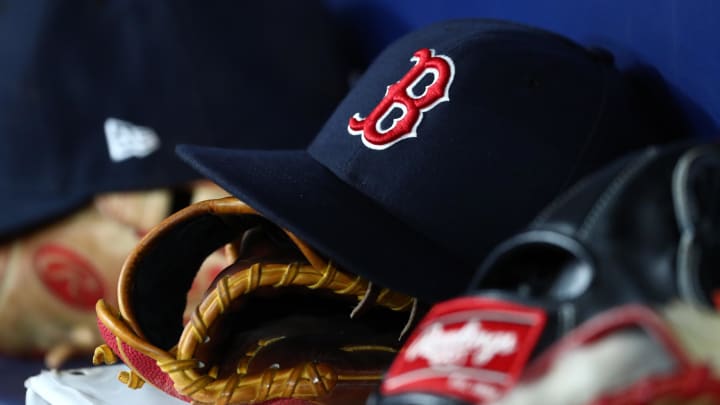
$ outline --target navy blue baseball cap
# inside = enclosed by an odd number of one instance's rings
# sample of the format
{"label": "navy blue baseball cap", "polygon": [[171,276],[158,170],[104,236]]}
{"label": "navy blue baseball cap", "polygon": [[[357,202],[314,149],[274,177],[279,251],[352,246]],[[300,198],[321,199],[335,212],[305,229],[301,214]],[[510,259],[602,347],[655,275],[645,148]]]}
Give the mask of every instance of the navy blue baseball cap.
{"label": "navy blue baseball cap", "polygon": [[347,91],[351,65],[340,30],[321,1],[227,1],[203,3],[187,0],[148,1],[144,0],[112,1],[80,0],[71,2],[3,0],[0,12],[0,195],[0,236],[11,235],[62,215],[82,205],[97,193],[173,186],[201,177],[175,155],[175,144],[192,142],[218,146],[270,149],[306,147]]}
{"label": "navy blue baseball cap", "polygon": [[578,178],[624,152],[654,141],[634,119],[625,84],[606,51],[586,49],[557,34],[507,22],[472,19],[441,22],[408,34],[384,49],[340,104],[308,148],[294,151],[261,151],[181,145],[177,151],[188,163],[272,220],[296,234],[345,269],[381,284],[430,302],[456,295],[466,288],[477,265],[494,245],[526,225],[542,207]]}

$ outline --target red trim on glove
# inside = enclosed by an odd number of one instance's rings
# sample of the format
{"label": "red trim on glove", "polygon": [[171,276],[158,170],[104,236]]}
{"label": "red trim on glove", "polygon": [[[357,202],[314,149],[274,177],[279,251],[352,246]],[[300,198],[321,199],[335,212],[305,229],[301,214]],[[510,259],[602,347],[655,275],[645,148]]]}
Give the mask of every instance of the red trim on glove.
{"label": "red trim on glove", "polygon": [[500,397],[515,384],[521,374],[546,322],[545,312],[541,309],[495,299],[475,297],[463,297],[440,303],[434,306],[420,324],[396,358],[381,386],[381,393],[386,396],[412,392],[430,392],[440,395],[453,397],[476,404],[489,403]]}

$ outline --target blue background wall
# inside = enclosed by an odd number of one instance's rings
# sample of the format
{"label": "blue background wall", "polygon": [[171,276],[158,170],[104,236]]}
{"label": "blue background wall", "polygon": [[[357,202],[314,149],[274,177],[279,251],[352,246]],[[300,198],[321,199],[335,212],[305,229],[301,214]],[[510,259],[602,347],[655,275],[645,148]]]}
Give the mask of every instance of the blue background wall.
{"label": "blue background wall", "polygon": [[565,35],[586,46],[601,46],[613,52],[620,70],[639,72],[647,79],[653,74],[654,86],[664,85],[687,120],[693,133],[705,137],[715,136],[720,125],[720,2],[715,0],[423,0],[326,0],[333,11],[356,35],[364,55],[373,56],[392,40],[406,32],[432,22],[450,18],[477,17],[507,19],[548,29]]}

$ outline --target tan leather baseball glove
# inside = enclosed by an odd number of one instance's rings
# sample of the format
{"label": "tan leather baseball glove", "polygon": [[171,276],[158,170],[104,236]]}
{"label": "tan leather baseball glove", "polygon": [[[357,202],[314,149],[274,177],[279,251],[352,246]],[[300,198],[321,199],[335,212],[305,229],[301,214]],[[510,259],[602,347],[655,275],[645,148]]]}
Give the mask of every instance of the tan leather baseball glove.
{"label": "tan leather baseball glove", "polygon": [[[319,403],[362,404],[376,386],[402,343],[400,338],[413,318],[417,305],[413,298],[373,285],[368,281],[338,268],[289,232],[278,227],[237,199],[231,197],[201,202],[178,212],[150,231],[128,258],[120,275],[118,291],[118,310],[101,299],[96,307],[100,331],[107,343],[96,350],[94,363],[112,363],[120,359],[133,370],[119,377],[131,387],[139,387],[146,381],[179,398],[199,404],[254,403],[283,398]],[[187,322],[182,321],[186,294],[196,273],[207,256],[224,245],[233,263],[219,274]]]}

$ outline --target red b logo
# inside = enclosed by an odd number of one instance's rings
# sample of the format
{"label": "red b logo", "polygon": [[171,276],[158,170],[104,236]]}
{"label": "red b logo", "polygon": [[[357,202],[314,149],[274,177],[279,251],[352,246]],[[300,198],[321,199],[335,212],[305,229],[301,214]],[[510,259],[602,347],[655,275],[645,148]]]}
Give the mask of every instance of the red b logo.
{"label": "red b logo", "polygon": [[[387,88],[385,96],[366,118],[361,118],[357,112],[349,121],[348,130],[351,135],[362,135],[363,143],[369,148],[378,150],[385,149],[404,139],[418,136],[416,130],[423,118],[423,113],[431,109],[441,102],[449,100],[449,89],[454,77],[454,63],[448,56],[434,54],[434,50],[425,48],[417,51],[411,59],[415,64],[407,74],[401,79]],[[401,117],[393,119],[393,123],[385,128],[380,127],[396,109],[400,110]],[[432,75],[432,83],[428,84],[421,93],[417,94],[415,90],[428,75]]]}

